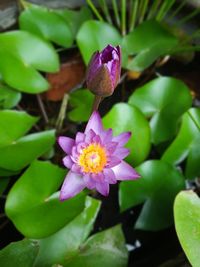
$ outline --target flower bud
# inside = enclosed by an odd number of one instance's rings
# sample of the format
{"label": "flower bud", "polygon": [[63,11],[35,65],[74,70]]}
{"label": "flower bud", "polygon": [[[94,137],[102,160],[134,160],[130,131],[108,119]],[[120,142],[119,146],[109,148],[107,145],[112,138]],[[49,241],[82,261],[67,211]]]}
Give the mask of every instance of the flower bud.
{"label": "flower bud", "polygon": [[121,50],[119,46],[115,47],[109,45],[100,52],[98,51],[94,53],[92,57],[88,66],[86,77],[87,88],[94,94],[99,96],[104,97],[112,95],[114,90],[119,82],[121,69]]}

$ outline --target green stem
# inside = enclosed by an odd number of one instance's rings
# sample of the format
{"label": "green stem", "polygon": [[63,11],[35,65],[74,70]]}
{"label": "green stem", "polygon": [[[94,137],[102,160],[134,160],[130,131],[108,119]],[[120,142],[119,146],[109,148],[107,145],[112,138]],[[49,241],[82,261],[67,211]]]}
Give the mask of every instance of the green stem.
{"label": "green stem", "polygon": [[136,20],[138,8],[138,0],[135,0],[133,4],[132,15],[131,14],[130,26],[129,30],[130,32],[134,30],[132,29],[134,29],[136,24]]}
{"label": "green stem", "polygon": [[95,95],[95,98],[93,103],[92,112],[95,111],[97,111],[99,107],[101,100],[102,102],[102,97],[97,95]]}
{"label": "green stem", "polygon": [[56,126],[57,132],[60,132],[62,128],[64,120],[66,115],[66,111],[69,98],[69,95],[67,94],[65,94],[63,99],[62,102],[59,114],[56,122]]}
{"label": "green stem", "polygon": [[199,8],[195,10],[188,15],[183,18],[183,19],[178,22],[176,26],[178,25],[179,26],[184,23],[188,21],[194,17],[199,14],[200,10],[200,8]]}
{"label": "green stem", "polygon": [[142,23],[144,20],[145,14],[147,10],[149,0],[145,0],[142,2],[140,15],[139,19],[139,23]]}
{"label": "green stem", "polygon": [[158,8],[160,4],[161,0],[154,0],[153,4],[151,5],[150,10],[148,13],[147,19],[151,19],[155,16],[156,12],[157,10],[158,12]]}
{"label": "green stem", "polygon": [[101,6],[107,21],[111,24],[112,24],[112,21],[109,11],[107,4],[105,1],[106,0],[99,0],[99,2]]}
{"label": "green stem", "polygon": [[42,115],[44,119],[45,123],[49,123],[48,115],[47,114],[44,104],[40,95],[41,94],[37,94],[36,96],[37,98],[38,104],[40,108]]}
{"label": "green stem", "polygon": [[160,9],[156,18],[158,21],[164,20],[163,19],[174,4],[176,1],[177,0],[172,0],[170,1],[164,1],[160,8]]}
{"label": "green stem", "polygon": [[115,20],[118,27],[120,27],[120,18],[119,14],[118,7],[116,0],[112,0],[112,4],[114,12]]}
{"label": "green stem", "polygon": [[187,111],[188,114],[191,119],[194,123],[200,132],[200,126],[193,116],[190,112],[191,111]]}
{"label": "green stem", "polygon": [[175,17],[181,10],[186,4],[188,0],[183,0],[174,11],[170,16],[169,19]]}
{"label": "green stem", "polygon": [[123,36],[126,35],[126,0],[121,0],[121,32]]}
{"label": "green stem", "polygon": [[99,12],[96,8],[92,1],[91,0],[87,0],[87,3],[92,10],[96,16],[100,21],[104,21],[103,17],[101,16]]}

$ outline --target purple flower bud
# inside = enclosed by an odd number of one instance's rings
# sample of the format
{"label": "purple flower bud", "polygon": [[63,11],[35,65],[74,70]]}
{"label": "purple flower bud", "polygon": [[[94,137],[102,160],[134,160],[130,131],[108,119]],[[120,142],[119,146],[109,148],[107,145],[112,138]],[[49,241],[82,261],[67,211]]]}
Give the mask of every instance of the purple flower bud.
{"label": "purple flower bud", "polygon": [[114,90],[119,82],[121,69],[121,50],[119,46],[115,47],[109,45],[100,52],[98,51],[94,53],[91,59],[87,70],[86,79],[87,86],[90,91],[94,94],[99,96],[104,97],[112,95]]}

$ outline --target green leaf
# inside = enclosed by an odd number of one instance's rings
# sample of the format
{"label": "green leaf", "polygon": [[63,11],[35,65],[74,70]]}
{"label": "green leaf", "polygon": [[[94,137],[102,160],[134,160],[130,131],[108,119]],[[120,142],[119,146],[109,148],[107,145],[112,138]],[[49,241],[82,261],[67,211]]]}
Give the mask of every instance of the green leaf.
{"label": "green leaf", "polygon": [[44,91],[48,89],[49,85],[48,83],[40,73],[35,70],[38,70],[50,72],[54,72],[58,70],[59,66],[58,56],[54,49],[52,45],[46,42],[42,39],[34,35],[27,32],[21,31],[13,31],[9,32],[0,34],[0,55],[1,59],[0,64],[0,72],[2,75],[4,81],[10,86],[14,88],[23,92],[32,93],[39,93]]}
{"label": "green leaf", "polygon": [[38,240],[40,247],[39,253],[35,263],[35,267],[41,267],[39,266],[46,267],[51,266],[54,264],[59,264],[65,267],[65,261],[79,253],[79,248],[84,241],[85,241],[92,229],[100,207],[100,201],[87,197],[86,199],[85,208],[75,219],[65,226],[60,230],[54,234],[42,240]]}
{"label": "green leaf", "polygon": [[81,266],[94,267],[92,266],[99,267],[103,267],[101,266],[108,267],[112,266],[119,267],[127,267],[128,253],[125,244],[123,233],[119,225],[109,229],[96,234],[90,237],[79,249],[79,253],[70,260],[67,259],[64,267],[76,267]]}
{"label": "green leaf", "polygon": [[121,41],[121,37],[118,31],[112,26],[107,23],[99,21],[91,20],[90,21],[86,21],[81,27],[77,35],[77,43],[85,63],[87,64],[89,61],[93,53],[98,50],[102,50],[103,48],[109,44],[114,45],[120,45]]}
{"label": "green leaf", "polygon": [[60,187],[66,172],[62,169],[48,162],[35,161],[31,165],[17,181],[11,189],[8,195],[5,208],[6,213],[20,232],[27,237],[34,238],[43,238],[54,233],[63,227],[83,210],[85,195],[82,193],[71,199],[61,203],[58,198],[58,193],[54,193]]}
{"label": "green leaf", "polygon": [[33,267],[34,262],[38,252],[39,247],[38,247],[37,243],[29,240],[24,240],[12,243],[0,251],[0,266],[3,267],[12,267],[16,266],[25,267]]}
{"label": "green leaf", "polygon": [[25,30],[44,38],[45,39],[53,42],[57,44],[65,47],[69,47],[71,46],[73,42],[73,38],[72,33],[69,26],[67,22],[52,9],[49,9],[43,6],[35,5],[29,3],[26,8],[20,15],[19,19],[20,29]]}
{"label": "green leaf", "polygon": [[59,70],[59,61],[58,56],[54,48],[51,44],[36,36],[32,34],[25,31],[11,31],[4,33],[0,34],[0,43],[4,50],[8,52],[17,58],[23,61],[26,65],[30,65],[36,69],[42,71],[51,72],[55,72]]}
{"label": "green leaf", "polygon": [[38,133],[28,135],[21,138],[16,141],[12,142],[13,143],[8,145],[2,146],[0,148],[0,168],[3,168],[9,170],[16,171],[20,170],[25,167],[40,156],[44,154],[46,152],[52,147],[55,142],[55,131],[53,130],[49,130],[51,131],[46,131]]}
{"label": "green leaf", "polygon": [[78,90],[71,94],[70,95],[69,101],[70,105],[74,108],[69,112],[68,111],[68,116],[70,119],[71,120],[75,122],[81,122],[88,121],[89,118],[91,114],[92,105],[94,98],[94,96],[89,90],[85,89],[83,90]]}
{"label": "green leaf", "polygon": [[12,171],[1,168],[0,169],[0,177],[7,177],[16,175],[20,172],[18,171]]}
{"label": "green leaf", "polygon": [[0,147],[7,145],[10,145],[19,138],[21,137],[29,131],[39,118],[35,117],[34,117],[30,115],[25,112],[12,110],[1,110],[0,113]]}
{"label": "green leaf", "polygon": [[89,8],[85,6],[84,6],[79,10],[62,9],[54,10],[54,12],[55,12],[63,18],[69,26],[72,32],[73,36],[73,38],[75,38],[78,31],[82,24],[86,21],[92,19],[92,14]]}
{"label": "green leaf", "polygon": [[185,187],[184,178],[180,172],[173,167],[167,163],[161,161],[155,160],[145,162],[136,168],[137,172],[141,175],[141,178],[135,181],[128,181],[120,183],[120,187],[119,198],[121,210],[123,211],[131,207],[139,204],[144,203],[142,210],[135,224],[135,228],[140,229],[154,231],[161,230],[165,228],[170,226],[173,222],[173,205],[174,199],[177,193]]}
{"label": "green leaf", "polygon": [[106,128],[112,128],[116,136],[123,132],[130,131],[132,132],[132,136],[126,146],[130,149],[130,153],[127,159],[131,164],[137,165],[143,161],[147,156],[149,152],[150,148],[150,130],[148,122],[138,108],[132,106],[124,103],[120,103],[113,106],[111,110],[106,115],[103,119],[103,123]]}
{"label": "green leaf", "polygon": [[2,195],[5,190],[6,189],[9,182],[9,178],[5,177],[0,177],[0,195]]}
{"label": "green leaf", "polygon": [[0,84],[0,109],[9,109],[14,107],[20,102],[21,98],[21,93],[18,92],[5,85]]}
{"label": "green leaf", "polygon": [[198,196],[194,192],[190,191],[181,191],[177,196],[175,200],[174,207],[174,212],[175,226],[178,237],[184,251],[190,262],[193,267],[199,267],[200,265],[199,250],[200,252],[200,200]]}
{"label": "green leaf", "polygon": [[181,128],[176,138],[172,143],[167,149],[163,155],[162,159],[167,162],[177,165],[185,159],[187,158],[186,167],[186,177],[190,179],[194,178],[200,175],[199,163],[200,161],[200,108],[192,108],[183,115]]}
{"label": "green leaf", "polygon": [[170,54],[171,50],[178,45],[178,39],[172,35],[160,25],[157,21],[149,20],[141,24],[132,32],[123,38],[122,46],[125,51],[130,55],[136,55],[132,61],[128,63],[127,68],[131,70],[138,71],[142,71],[153,63],[157,59],[161,56]]}
{"label": "green leaf", "polygon": [[160,77],[151,81],[135,91],[129,99],[128,103],[137,107],[142,111],[147,118],[151,118],[150,123],[151,130],[152,134],[152,141],[155,145],[168,140],[174,136],[177,130],[178,125],[181,115],[191,106],[192,102],[192,98],[189,90],[187,86],[181,81],[173,78],[164,77]]}

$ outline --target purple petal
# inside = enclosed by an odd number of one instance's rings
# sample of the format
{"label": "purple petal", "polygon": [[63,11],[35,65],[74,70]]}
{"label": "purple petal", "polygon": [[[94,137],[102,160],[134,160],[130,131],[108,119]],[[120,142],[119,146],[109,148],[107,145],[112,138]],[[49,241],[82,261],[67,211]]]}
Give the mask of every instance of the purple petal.
{"label": "purple petal", "polygon": [[67,137],[61,136],[58,138],[58,142],[60,146],[63,150],[65,152],[68,154],[70,154],[73,146],[74,146],[75,141],[74,140],[74,139]]}
{"label": "purple petal", "polygon": [[98,51],[94,53],[88,65],[86,76],[86,79],[87,83],[90,82],[90,81],[96,73],[101,65],[102,64],[100,56],[100,54]]}
{"label": "purple petal", "polygon": [[127,143],[131,136],[131,132],[126,132],[124,133],[123,133],[117,136],[113,137],[113,141],[116,142],[118,142],[118,145],[121,146],[122,146]]}
{"label": "purple petal", "polygon": [[72,160],[70,156],[67,156],[63,158],[63,163],[67,168],[71,169],[72,166],[74,162]]}
{"label": "purple petal", "polygon": [[115,156],[111,156],[109,159],[109,161],[107,165],[109,168],[113,167],[121,163],[121,159],[119,159],[119,158]]}
{"label": "purple petal", "polygon": [[107,144],[106,145],[106,150],[109,151],[107,152],[111,154],[116,150],[118,143],[116,142],[111,142]]}
{"label": "purple petal", "polygon": [[107,47],[106,47],[100,52],[100,56],[103,64],[109,62],[107,61],[111,61],[113,59],[112,54],[112,52],[116,49],[111,45],[107,45]]}
{"label": "purple petal", "polygon": [[86,174],[85,176],[84,174],[83,180],[84,178],[84,182],[87,188],[91,190],[93,190],[95,187],[96,183],[92,178],[90,175],[91,174]]}
{"label": "purple petal", "polygon": [[112,169],[114,172],[117,180],[130,180],[139,178],[140,176],[131,166],[124,161],[123,160],[120,164],[112,168]]}
{"label": "purple petal", "polygon": [[104,182],[105,178],[103,173],[92,173],[90,177],[96,182]]}
{"label": "purple petal", "polygon": [[77,144],[84,141],[85,139],[85,134],[81,132],[78,132],[76,135],[75,141],[76,143]]}
{"label": "purple petal", "polygon": [[117,182],[115,175],[112,169],[105,168],[103,172],[105,177],[105,181],[109,183],[110,184],[116,184]]}
{"label": "purple petal", "polygon": [[93,137],[92,142],[96,143],[101,144],[101,139],[99,135],[95,135],[95,137]]}
{"label": "purple petal", "polygon": [[70,171],[69,171],[65,179],[60,192],[60,200],[62,201],[73,197],[83,190],[85,187],[85,185],[82,177],[81,176],[74,173]]}
{"label": "purple petal", "polygon": [[80,174],[81,172],[81,167],[77,164],[76,163],[72,165],[71,170],[72,172]]}
{"label": "purple petal", "polygon": [[98,112],[96,111],[94,111],[91,116],[88,122],[85,130],[85,134],[87,134],[91,128],[96,134],[101,134],[103,130],[103,128],[101,118]]}
{"label": "purple petal", "polygon": [[86,143],[91,143],[93,138],[97,135],[96,134],[91,128],[86,135],[85,140]]}
{"label": "purple petal", "polygon": [[96,190],[100,193],[105,196],[108,196],[109,192],[109,183],[105,182],[101,183],[96,183]]}
{"label": "purple petal", "polygon": [[112,132],[113,132],[111,128],[107,130],[102,132],[101,137],[101,139],[103,143],[107,143],[111,142],[113,136]]}
{"label": "purple petal", "polygon": [[116,156],[120,159],[123,159],[129,155],[130,151],[129,149],[123,147],[119,147],[115,150],[114,155]]}

